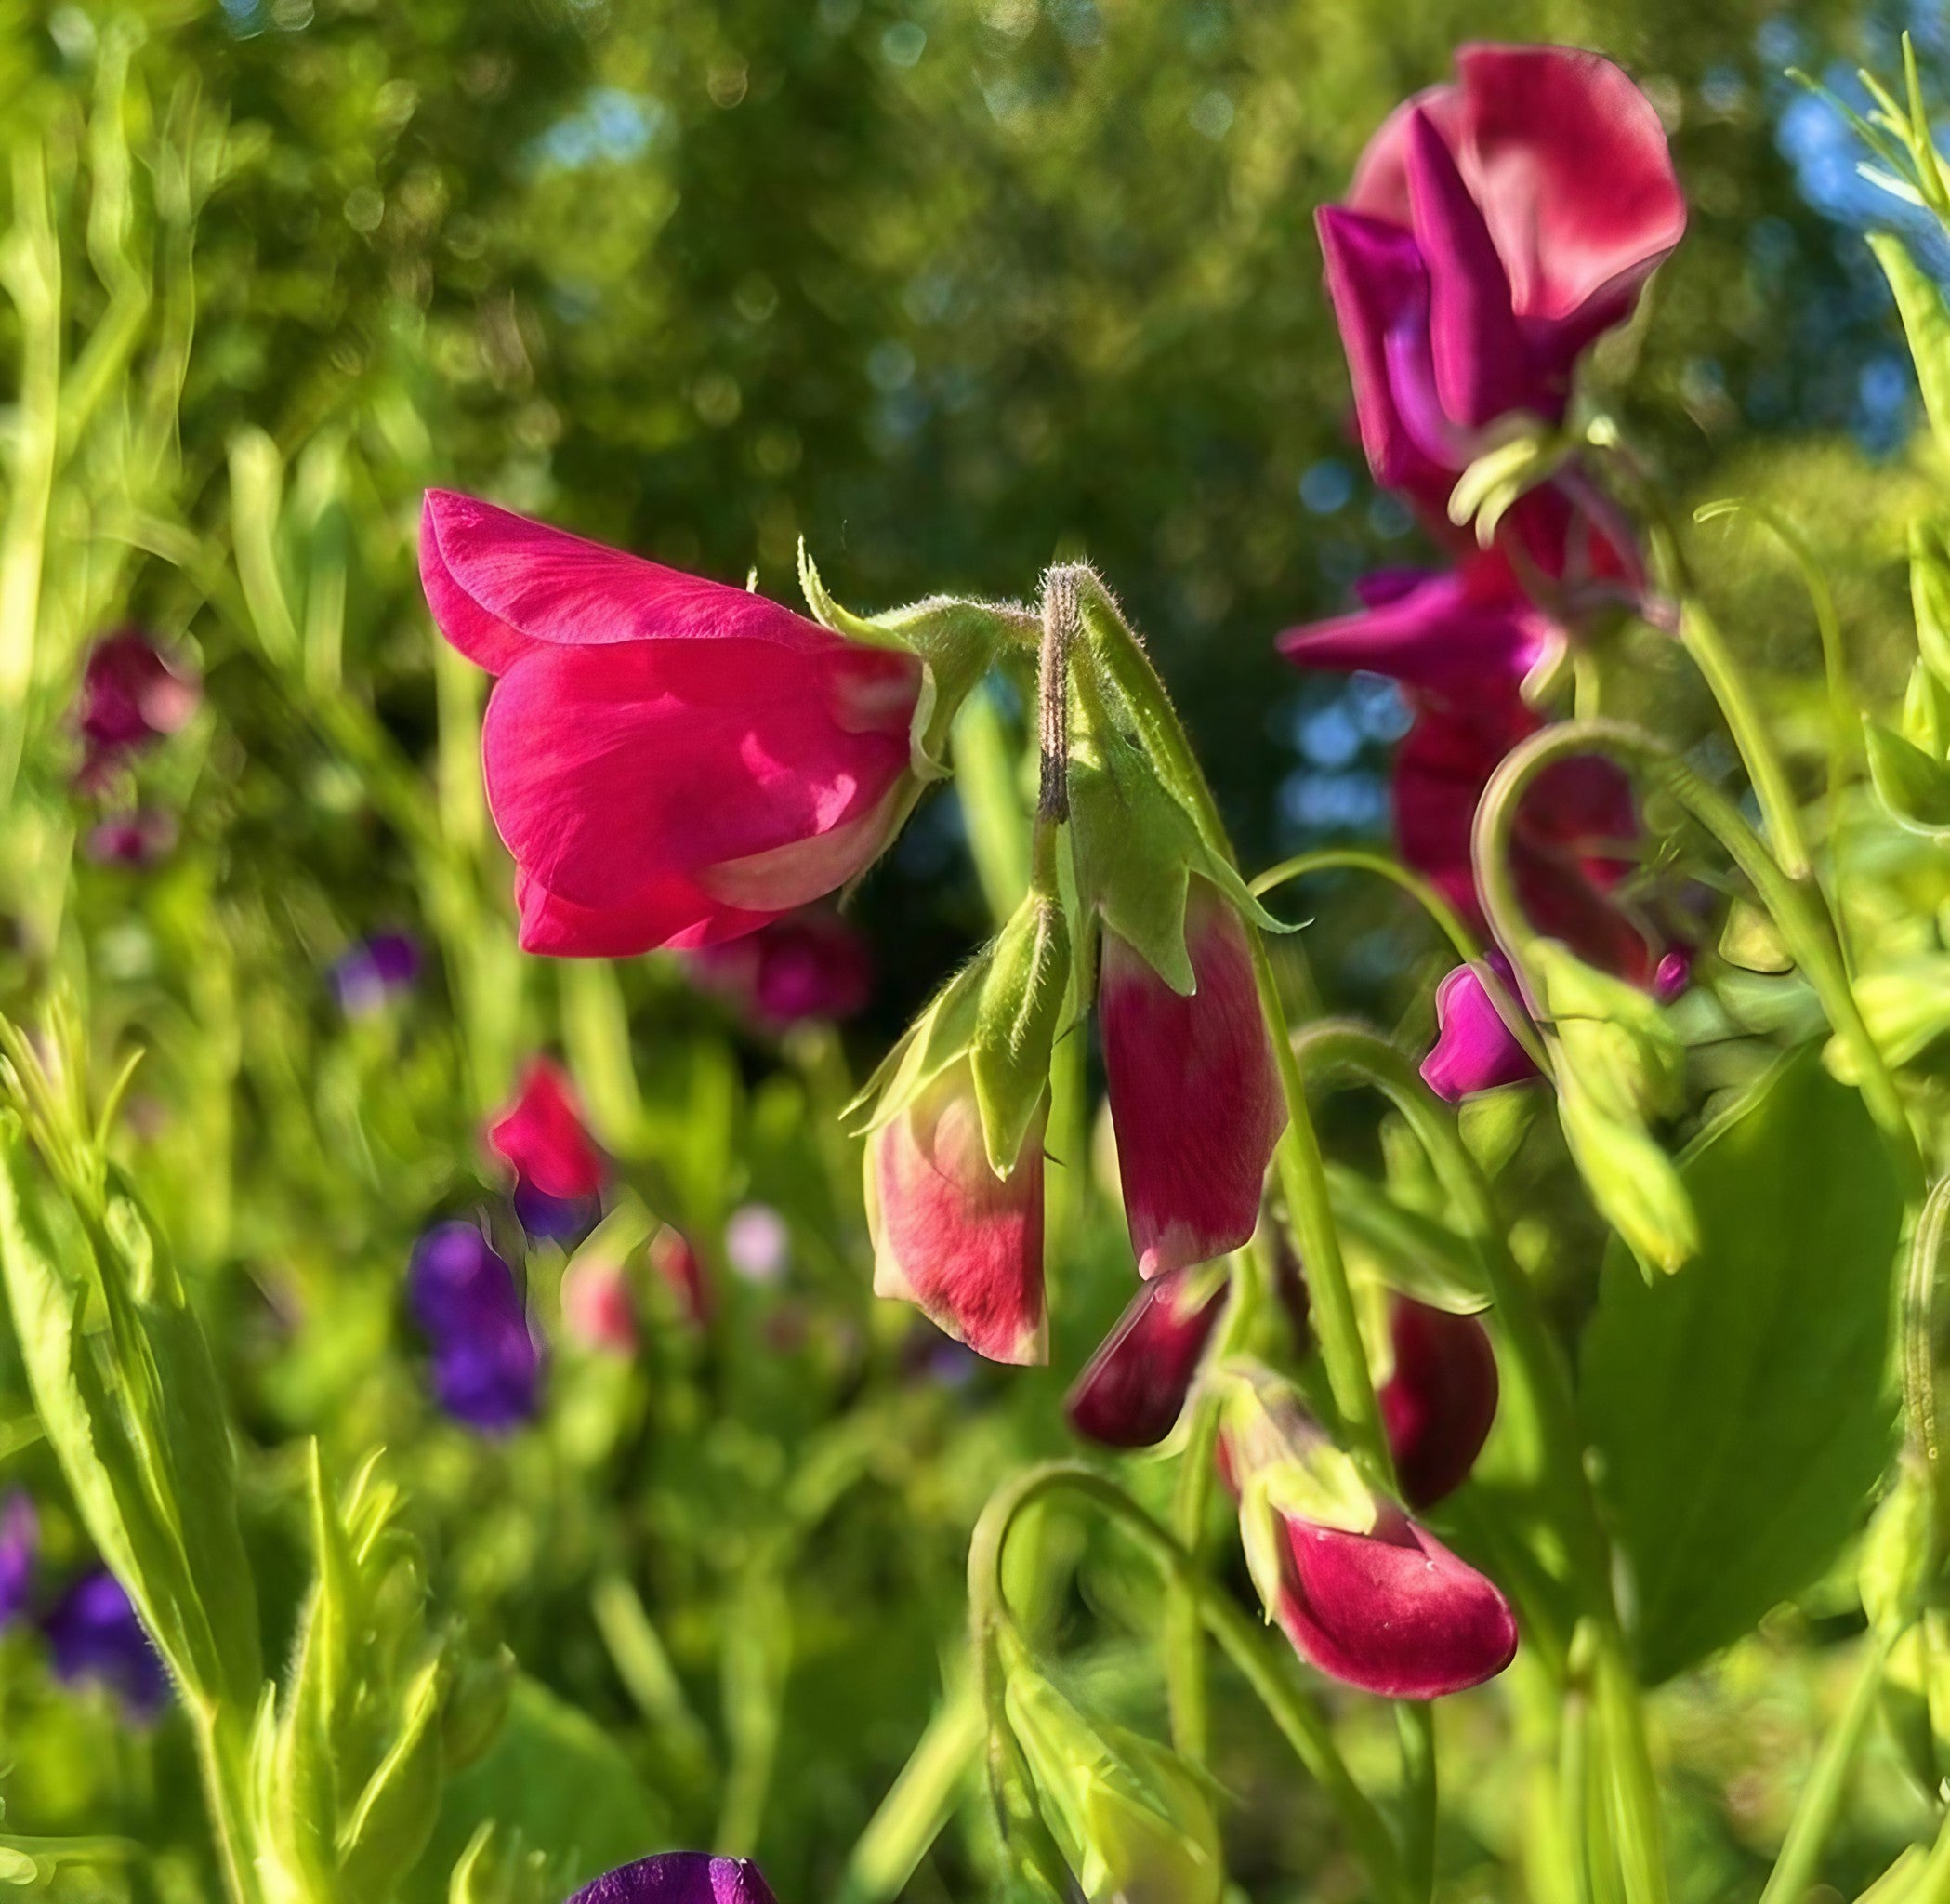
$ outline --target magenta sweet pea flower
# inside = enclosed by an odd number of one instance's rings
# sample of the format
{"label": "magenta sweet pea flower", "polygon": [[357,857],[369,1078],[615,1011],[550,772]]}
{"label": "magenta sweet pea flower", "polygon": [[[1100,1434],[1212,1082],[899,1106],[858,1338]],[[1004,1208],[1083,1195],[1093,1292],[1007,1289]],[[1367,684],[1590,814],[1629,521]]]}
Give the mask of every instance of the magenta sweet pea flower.
{"label": "magenta sweet pea flower", "polygon": [[866,1172],[867,1215],[875,1250],[875,1293],[913,1302],[947,1334],[990,1360],[1015,1364],[1040,1363],[1046,1356],[1043,1259],[1044,1185],[1041,1113],[1029,1130],[1015,1164],[1006,1177],[997,1177],[987,1159],[970,1060],[964,1055],[933,1078],[868,1140]]}
{"label": "magenta sweet pea flower", "polygon": [[1224,1305],[1227,1287],[1222,1276],[1203,1276],[1196,1267],[1171,1270],[1144,1284],[1072,1387],[1064,1406],[1067,1418],[1077,1435],[1110,1448],[1132,1448],[1154,1446],[1169,1435],[1179,1420],[1204,1352]]}
{"label": "magenta sweet pea flower", "polygon": [[125,1589],[108,1571],[98,1569],[75,1580],[42,1621],[57,1677],[69,1684],[98,1683],[111,1688],[130,1718],[143,1723],[157,1718],[169,1702],[170,1686],[166,1672]]}
{"label": "magenta sweet pea flower", "polygon": [[28,1610],[32,1597],[39,1536],[37,1516],[30,1497],[16,1489],[0,1501],[0,1630],[20,1618]]}
{"label": "magenta sweet pea flower", "polygon": [[488,1127],[487,1144],[516,1173],[515,1209],[529,1236],[561,1240],[584,1231],[595,1221],[607,1171],[604,1158],[586,1129],[570,1080],[560,1065],[547,1057],[535,1057],[524,1071],[514,1102]]}
{"label": "magenta sweet pea flower", "polygon": [[1377,481],[1407,492],[1440,515],[1456,475],[1488,446],[1487,427],[1517,411],[1551,424],[1562,416],[1576,358],[1601,333],[1628,316],[1646,280],[1683,235],[1686,211],[1662,126],[1652,105],[1619,69],[1600,56],[1564,47],[1471,45],[1457,53],[1456,82],[1416,95],[1384,124],[1360,162],[1347,202],[1318,214],[1329,289],[1350,363],[1363,442]]}
{"label": "magenta sweet pea flower", "polygon": [[1111,1112],[1127,1218],[1140,1273],[1146,1278],[1217,1257],[1246,1243],[1257,1225],[1266,1170],[1287,1120],[1275,1062],[1259,1007],[1245,926],[1210,881],[1192,876],[1186,907],[1185,943],[1197,989],[1189,998],[1178,995],[1140,954],[1106,927],[1103,938],[1098,1006]]}
{"label": "magenta sweet pea flower", "polygon": [[155,740],[179,731],[193,715],[201,696],[201,683],[141,629],[129,626],[98,641],[89,653],[75,709],[75,722],[86,749],[79,779],[84,790],[99,788],[116,766]]}
{"label": "magenta sweet pea flower", "polygon": [[497,677],[485,719],[483,757],[490,808],[517,865],[521,945],[531,952],[626,958],[659,946],[697,947],[743,934],[847,884],[879,856],[914,799],[909,737],[924,672],[913,655],[852,641],[753,592],[696,578],[596,544],[463,496],[434,490],[426,496],[420,548],[421,579],[436,622],[455,648]]}
{"label": "magenta sweet pea flower", "polygon": [[[1447,1103],[1457,1103],[1469,1095],[1536,1078],[1536,1065],[1491,1000],[1480,966],[1466,963],[1446,973],[1435,990],[1438,1039],[1419,1068],[1424,1082]],[[1521,1006],[1511,968],[1501,951],[1493,950],[1486,957],[1507,996]]]}
{"label": "magenta sweet pea flower", "polygon": [[131,871],[145,871],[160,864],[174,848],[178,836],[177,823],[169,813],[158,810],[138,808],[102,819],[89,828],[84,842],[85,854],[95,864],[120,867]]}
{"label": "magenta sweet pea flower", "polygon": [[775,1904],[775,1899],[757,1866],[748,1860],[695,1853],[668,1853],[642,1859],[602,1876],[571,1898],[568,1904]]}
{"label": "magenta sweet pea flower", "polygon": [[537,1407],[542,1361],[511,1269],[477,1228],[462,1221],[436,1224],[416,1244],[409,1272],[408,1291],[413,1312],[432,1348],[432,1382],[436,1402],[452,1418],[486,1435],[502,1435],[533,1418]]}
{"label": "magenta sweet pea flower", "polygon": [[703,948],[687,956],[690,967],[701,985],[728,998],[764,1028],[778,1030],[806,1020],[843,1021],[862,1012],[871,997],[875,971],[866,937],[832,911],[806,908],[740,938]]}
{"label": "magenta sweet pea flower", "polygon": [[1395,1368],[1377,1397],[1403,1496],[1411,1508],[1428,1508],[1446,1497],[1466,1478],[1494,1423],[1500,1388],[1495,1354],[1485,1329],[1474,1316],[1453,1315],[1398,1295],[1390,1302],[1390,1329]]}

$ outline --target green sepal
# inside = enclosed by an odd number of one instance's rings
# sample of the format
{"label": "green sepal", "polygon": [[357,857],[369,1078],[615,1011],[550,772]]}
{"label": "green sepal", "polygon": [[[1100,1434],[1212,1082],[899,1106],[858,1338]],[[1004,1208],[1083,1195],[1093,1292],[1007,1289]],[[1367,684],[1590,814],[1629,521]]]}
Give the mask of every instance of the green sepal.
{"label": "green sepal", "polygon": [[991,949],[978,1001],[971,1057],[973,1078],[989,1165],[1000,1178],[1012,1169],[1047,1088],[1051,1051],[1061,1025],[1071,967],[1069,934],[1061,905],[1052,897],[1033,892],[1024,898]]}
{"label": "green sepal", "polygon": [[1558,1099],[1560,1118],[1571,1153],[1597,1208],[1647,1272],[1675,1272],[1696,1253],[1701,1243],[1697,1218],[1680,1172],[1667,1154],[1635,1119],[1619,1116],[1592,1096],[1580,1078],[1571,1074],[1560,1078]]}
{"label": "green sepal", "polygon": [[1540,1017],[1556,1038],[1564,1068],[1575,1073],[1588,1096],[1611,1114],[1631,1119],[1676,1114],[1683,1103],[1684,1046],[1660,1004],[1647,992],[1588,965],[1560,942],[1540,937],[1528,948],[1529,973]]}
{"label": "green sepal", "polygon": [[[1950,954],[1937,953],[1917,956],[1858,976],[1853,986],[1862,1016],[1875,1044],[1891,1067],[1906,1066],[1950,1031]],[[1832,1036],[1822,1051],[1825,1067],[1840,1082],[1859,1087],[1862,1080],[1852,1048],[1843,1039]]]}
{"label": "green sepal", "polygon": [[1878,1506],[1862,1544],[1857,1579],[1861,1602],[1873,1628],[1888,1641],[1893,1641],[1921,1616],[1940,1572],[1941,1549],[1931,1489],[1926,1475],[1912,1459],[1900,1466],[1895,1483]]}
{"label": "green sepal", "polygon": [[936,1076],[969,1051],[975,1040],[982,994],[995,949],[986,945],[945,985],[911,1025],[841,1113],[842,1124],[850,1136],[866,1136],[893,1119]]}
{"label": "green sepal", "polygon": [[1913,665],[1905,694],[1899,727],[1902,737],[1937,761],[1950,758],[1950,689],[1923,660]]}
{"label": "green sepal", "polygon": [[961,705],[985,676],[1004,646],[1031,638],[1036,625],[1034,617],[1020,604],[988,602],[944,596],[929,598],[875,617],[861,616],[841,607],[829,594],[802,539],[797,551],[801,588],[813,618],[830,630],[863,644],[914,655],[922,665],[923,680],[910,731],[911,769],[921,783],[947,777],[949,732]]}
{"label": "green sepal", "polygon": [[1863,717],[1868,765],[1877,794],[1891,816],[1904,828],[1936,840],[1950,837],[1950,766],[1869,716]]}
{"label": "green sepal", "polygon": [[1891,232],[1871,232],[1866,239],[1893,292],[1911,352],[1930,428],[1939,446],[1950,452],[1950,316],[1940,287],[1916,262],[1903,240]]}
{"label": "green sepal", "polygon": [[395,1735],[389,1749],[366,1782],[338,1836],[339,1894],[349,1897],[381,1897],[389,1895],[424,1851],[437,1821],[443,1772],[441,1712],[449,1681],[445,1658],[439,1656],[419,1668],[401,1698]]}

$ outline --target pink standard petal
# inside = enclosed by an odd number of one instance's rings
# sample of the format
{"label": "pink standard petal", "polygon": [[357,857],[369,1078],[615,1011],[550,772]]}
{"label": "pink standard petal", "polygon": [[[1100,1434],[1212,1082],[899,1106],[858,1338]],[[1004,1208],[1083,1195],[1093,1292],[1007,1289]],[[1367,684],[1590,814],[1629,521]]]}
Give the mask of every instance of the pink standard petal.
{"label": "pink standard petal", "polygon": [[1390,1304],[1390,1329],[1395,1369],[1377,1397],[1403,1495],[1411,1507],[1428,1508],[1450,1494],[1468,1475],[1494,1424],[1499,1395],[1498,1367],[1487,1331],[1474,1316],[1453,1315],[1398,1295]]}
{"label": "pink standard petal", "polygon": [[1143,1285],[1072,1387],[1064,1408],[1076,1434],[1105,1446],[1130,1449],[1163,1442],[1176,1425],[1227,1294],[1223,1279],[1207,1289],[1194,1269],[1170,1271]]}
{"label": "pink standard petal", "polygon": [[1041,1118],[1027,1132],[1017,1164],[1008,1179],[997,1179],[987,1162],[969,1063],[963,1058],[934,1080],[868,1142],[867,1199],[876,1295],[914,1302],[942,1330],[990,1360],[1017,1364],[1040,1363],[1046,1356],[1043,1261],[1044,1186]]}
{"label": "pink standard petal", "polygon": [[[1446,974],[1437,987],[1435,1002],[1438,1029],[1437,1041],[1419,1069],[1422,1078],[1438,1096],[1454,1104],[1475,1093],[1523,1081],[1538,1075],[1534,1062],[1500,1015],[1485,989],[1482,972],[1474,965],[1463,965]],[[1510,989],[1509,969],[1499,954],[1495,956],[1507,992]]]}
{"label": "pink standard petal", "polygon": [[1184,931],[1197,989],[1190,998],[1178,996],[1139,954],[1108,930],[1104,935],[1099,1008],[1110,1103],[1129,1233],[1144,1277],[1209,1260],[1246,1243],[1257,1225],[1266,1169],[1286,1120],[1272,1049],[1261,1016],[1244,925],[1207,880],[1192,879]]}
{"label": "pink standard petal", "polygon": [[488,1128],[488,1142],[494,1152],[511,1165],[522,1181],[551,1198],[570,1199],[589,1197],[600,1192],[607,1175],[603,1157],[585,1128],[567,1077],[552,1060],[537,1057],[528,1065],[514,1103]]}
{"label": "pink standard petal", "polygon": [[1285,1548],[1278,1618],[1298,1650],[1323,1673],[1351,1686],[1387,1698],[1429,1699],[1471,1687],[1499,1673],[1515,1656],[1519,1635],[1509,1606],[1497,1588],[1402,1512],[1383,1504],[1377,1527],[1363,1535],[1285,1516]]}

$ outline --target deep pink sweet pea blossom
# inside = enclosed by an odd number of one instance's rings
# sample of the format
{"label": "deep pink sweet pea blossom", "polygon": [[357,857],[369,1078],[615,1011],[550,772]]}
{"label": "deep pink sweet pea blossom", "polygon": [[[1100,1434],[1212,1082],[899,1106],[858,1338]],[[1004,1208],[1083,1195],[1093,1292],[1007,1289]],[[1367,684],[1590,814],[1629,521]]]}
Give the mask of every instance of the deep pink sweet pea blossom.
{"label": "deep pink sweet pea blossom", "polygon": [[1245,924],[1210,881],[1192,876],[1186,906],[1185,942],[1197,988],[1190,998],[1178,995],[1139,953],[1107,927],[1103,936],[1098,1009],[1125,1210],[1140,1273],[1146,1278],[1217,1257],[1246,1243],[1257,1225],[1266,1169],[1287,1120],[1274,1058],[1259,1006]]}
{"label": "deep pink sweet pea blossom", "polygon": [[651,1266],[675,1299],[684,1321],[696,1329],[707,1325],[715,1305],[713,1290],[703,1263],[689,1239],[676,1227],[665,1223],[652,1237],[648,1253]]}
{"label": "deep pink sweet pea blossom", "polygon": [[997,1178],[987,1159],[970,1061],[962,1056],[929,1082],[868,1140],[866,1172],[867,1216],[875,1250],[875,1293],[913,1302],[944,1332],[990,1360],[1015,1364],[1041,1363],[1047,1353],[1044,1304],[1042,1113],[1035,1117],[1008,1176]]}
{"label": "deep pink sweet pea blossom", "polygon": [[498,677],[483,725],[483,759],[490,807],[515,862],[523,948],[565,956],[626,957],[658,946],[694,947],[738,936],[846,884],[876,859],[913,801],[909,734],[922,686],[922,665],[909,654],[858,644],[753,592],[696,578],[572,536],[467,496],[436,490],[426,496],[420,547],[422,585],[441,631],[463,654]]}
{"label": "deep pink sweet pea blossom", "polygon": [[99,789],[117,765],[155,740],[179,731],[193,716],[201,696],[201,682],[144,631],[131,625],[98,641],[88,654],[75,711],[75,723],[86,748],[79,781],[85,791]]}
{"label": "deep pink sweet pea blossom", "polygon": [[1070,1390],[1065,1405],[1066,1419],[1078,1435],[1110,1448],[1130,1448],[1153,1446],[1164,1440],[1176,1425],[1227,1295],[1225,1280],[1187,1268],[1169,1271],[1144,1284]]}
{"label": "deep pink sweet pea blossom", "polygon": [[1446,1497],[1466,1478],[1494,1423],[1500,1391],[1495,1353],[1483,1325],[1473,1316],[1452,1315],[1397,1294],[1390,1302],[1390,1332],[1395,1368],[1377,1397],[1403,1500],[1412,1507],[1428,1508]]}
{"label": "deep pink sweet pea blossom", "polygon": [[[1534,1060],[1502,1017],[1485,987],[1482,971],[1475,964],[1464,964],[1446,973],[1435,990],[1438,1039],[1419,1068],[1424,1082],[1444,1101],[1455,1104],[1472,1094],[1531,1079],[1538,1075]],[[1508,998],[1518,998],[1509,962],[1500,951],[1486,955]]]}
{"label": "deep pink sweet pea blossom", "polygon": [[757,1866],[748,1860],[717,1857],[704,1853],[667,1853],[639,1860],[599,1878],[570,1899],[568,1904],[775,1904],[775,1899]]}
{"label": "deep pink sweet pea blossom", "polygon": [[157,809],[138,808],[102,819],[90,827],[85,839],[84,853],[91,862],[129,871],[148,871],[162,863],[175,847],[178,837],[177,822],[170,813]]}
{"label": "deep pink sweet pea blossom", "polygon": [[529,1235],[559,1238],[573,1235],[593,1221],[608,1170],[604,1158],[586,1129],[571,1083],[561,1067],[547,1057],[535,1057],[524,1071],[515,1099],[486,1130],[488,1145],[517,1173],[516,1210]]}
{"label": "deep pink sweet pea blossom", "polygon": [[586,1350],[626,1358],[635,1355],[639,1342],[637,1317],[628,1276],[624,1265],[608,1257],[583,1254],[564,1270],[560,1295],[563,1329],[570,1339]]}
{"label": "deep pink sweet pea blossom", "polygon": [[1318,218],[1330,293],[1349,358],[1363,442],[1377,478],[1441,514],[1455,476],[1488,446],[1487,427],[1518,411],[1552,424],[1562,416],[1577,356],[1603,331],[1628,316],[1646,280],[1683,235],[1686,210],[1657,112],[1620,70],[1599,55],[1562,47],[1472,45],[1457,53],[1456,83],[1429,89],[1401,106],[1369,143],[1344,205],[1322,208]]}
{"label": "deep pink sweet pea blossom", "polygon": [[871,998],[874,972],[871,948],[864,935],[832,911],[809,908],[777,920],[738,939],[701,948],[688,956],[688,964],[701,985],[730,998],[760,1025],[775,1031],[806,1020],[841,1021],[860,1012]]}

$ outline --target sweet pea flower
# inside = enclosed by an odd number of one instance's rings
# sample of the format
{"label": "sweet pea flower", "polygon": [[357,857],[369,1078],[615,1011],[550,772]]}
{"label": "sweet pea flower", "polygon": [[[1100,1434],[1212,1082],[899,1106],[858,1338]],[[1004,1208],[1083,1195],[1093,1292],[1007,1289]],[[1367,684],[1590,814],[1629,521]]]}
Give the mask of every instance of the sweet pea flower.
{"label": "sweet pea flower", "polygon": [[154,1720],[169,1703],[170,1688],[166,1673],[124,1587],[111,1573],[99,1568],[76,1580],[42,1620],[57,1677],[68,1684],[99,1683],[112,1690],[132,1720]]}
{"label": "sweet pea flower", "polygon": [[1491,444],[1490,426],[1518,412],[1552,425],[1562,418],[1576,359],[1601,333],[1629,316],[1645,282],[1684,233],[1685,205],[1657,113],[1621,70],[1601,56],[1566,47],[1469,45],[1456,54],[1456,80],[1416,95],[1388,119],[1361,158],[1346,202],[1318,214],[1328,286],[1352,375],[1361,439],[1378,482],[1406,491],[1440,518],[1456,475]]}
{"label": "sweet pea flower", "polygon": [[627,1276],[622,1264],[607,1257],[584,1255],[570,1263],[564,1271],[560,1289],[560,1304],[564,1330],[572,1341],[589,1351],[627,1358],[635,1354],[639,1343],[637,1320]]}
{"label": "sweet pea flower", "polygon": [[868,1139],[865,1180],[868,1223],[875,1249],[875,1294],[914,1302],[942,1331],[990,1360],[1015,1364],[1040,1363],[1047,1354],[1043,1268],[1043,1112],[1038,1112],[1009,1173],[1000,1177],[989,1167],[970,1062],[964,1054],[929,1080]]}
{"label": "sweet pea flower", "polygon": [[[1422,1078],[1438,1096],[1452,1104],[1477,1093],[1537,1077],[1536,1065],[1490,998],[1482,969],[1474,963],[1453,968],[1438,985],[1434,998],[1439,1037],[1419,1068]],[[1517,998],[1513,973],[1505,955],[1493,949],[1484,961],[1493,969],[1507,997]]]}
{"label": "sweet pea flower", "polygon": [[420,544],[421,580],[435,620],[455,648],[497,677],[483,725],[483,757],[489,803],[516,865],[522,947],[564,956],[628,957],[660,946],[694,948],[741,935],[845,885],[865,870],[890,840],[919,790],[909,741],[925,676],[915,654],[847,639],[753,592],[684,575],[459,495],[433,489],[426,496]]}
{"label": "sweet pea flower", "polygon": [[1289,1385],[1258,1376],[1233,1382],[1229,1389],[1219,1445],[1221,1472],[1239,1496],[1242,1535],[1251,1573],[1267,1607],[1304,1659],[1333,1678],[1387,1698],[1429,1699],[1476,1686],[1501,1672],[1514,1658],[1518,1638],[1514,1617],[1501,1593],[1394,1503],[1368,1488],[1355,1467],[1304,1411]]}
{"label": "sweet pea flower", "polygon": [[31,1499],[24,1492],[13,1491],[0,1504],[0,1630],[12,1623],[29,1610],[38,1546],[38,1520]]}
{"label": "sweet pea flower", "polygon": [[410,990],[418,977],[421,962],[419,945],[411,935],[399,932],[382,932],[358,942],[333,962],[328,980],[343,1013],[350,1019],[373,1016],[392,998]]}
{"label": "sweet pea flower", "polygon": [[1126,1217],[1140,1274],[1147,1278],[1215,1258],[1246,1243],[1257,1225],[1266,1169],[1287,1120],[1274,1058],[1259,1007],[1245,925],[1211,882],[1195,874],[1189,881],[1184,936],[1196,990],[1180,997],[1133,947],[1107,927],[1103,936],[1098,1010]]}
{"label": "sweet pea flower", "polygon": [[75,709],[76,726],[86,748],[80,781],[85,790],[99,787],[116,765],[155,740],[179,731],[194,714],[202,692],[199,681],[172,660],[148,633],[129,626],[97,641],[88,654]]}
{"label": "sweet pea flower", "polygon": [[541,1359],[512,1272],[477,1228],[455,1220],[434,1226],[416,1244],[409,1272],[409,1298],[414,1315],[432,1347],[432,1385],[438,1405],[455,1420],[486,1435],[502,1435],[532,1418],[537,1408]]}
{"label": "sweet pea flower", "polygon": [[837,1022],[856,1015],[870,999],[874,977],[871,951],[866,937],[832,911],[809,908],[787,916],[738,939],[705,947],[688,955],[688,964],[700,985],[729,998],[763,1027],[778,1031],[807,1019]]}
{"label": "sweet pea flower", "polygon": [[83,848],[90,862],[134,871],[149,870],[165,858],[176,843],[178,833],[176,820],[165,811],[140,808],[102,819],[89,828]]}
{"label": "sweet pea flower", "polygon": [[598,1212],[606,1172],[604,1158],[585,1127],[570,1080],[560,1065],[546,1057],[535,1057],[524,1070],[515,1099],[487,1129],[487,1144],[516,1171],[515,1210],[529,1236],[562,1241],[587,1228]]}
{"label": "sweet pea flower", "polygon": [[568,1904],[775,1904],[775,1899],[757,1866],[748,1860],[695,1853],[667,1853],[645,1858],[604,1875],[574,1895]]}
{"label": "sweet pea flower", "polygon": [[1175,1427],[1227,1295],[1224,1276],[1204,1276],[1195,1267],[1168,1271],[1143,1285],[1071,1389],[1065,1404],[1066,1418],[1078,1435],[1108,1447],[1128,1448],[1155,1446]]}
{"label": "sweet pea flower", "polygon": [[696,1328],[708,1322],[713,1305],[712,1290],[703,1263],[688,1238],[675,1227],[665,1223],[652,1237],[648,1252],[651,1266],[676,1298],[685,1320]]}
{"label": "sweet pea flower", "polygon": [[778,1210],[766,1203],[744,1204],[727,1219],[724,1248],[727,1263],[743,1280],[758,1287],[773,1287],[784,1278],[791,1263],[791,1243],[789,1228]]}
{"label": "sweet pea flower", "polygon": [[1494,1423],[1499,1393],[1496,1361],[1487,1332],[1474,1316],[1454,1315],[1398,1295],[1390,1303],[1394,1370],[1377,1396],[1395,1469],[1407,1505],[1426,1509],[1446,1497],[1466,1478]]}

